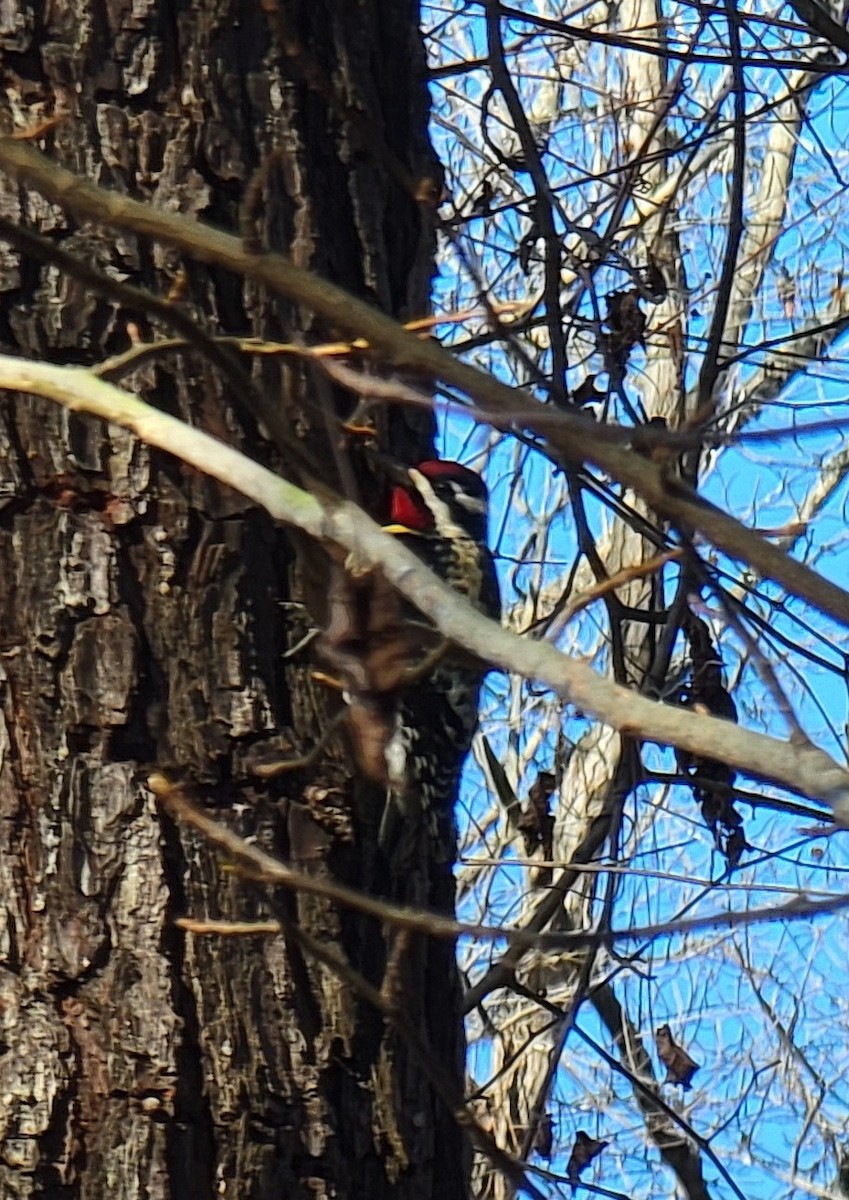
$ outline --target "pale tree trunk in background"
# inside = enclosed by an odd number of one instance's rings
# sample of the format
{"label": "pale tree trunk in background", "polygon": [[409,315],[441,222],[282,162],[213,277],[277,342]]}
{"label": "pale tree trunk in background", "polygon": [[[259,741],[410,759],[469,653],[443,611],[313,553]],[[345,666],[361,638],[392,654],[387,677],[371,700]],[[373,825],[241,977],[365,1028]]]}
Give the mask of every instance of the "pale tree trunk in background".
{"label": "pale tree trunk in background", "polygon": [[[641,399],[645,418],[662,417],[674,428],[687,421],[703,401],[718,410],[733,399],[732,425],[745,423],[799,371],[803,371],[846,329],[846,290],[835,285],[829,303],[807,319],[812,333],[793,340],[798,356],[765,353],[740,382],[738,369],[717,374],[703,397],[685,387],[686,350],[695,332],[687,324],[688,291],[700,282],[686,278],[676,227],[678,206],[686,200],[679,167],[663,154],[641,161],[664,148],[664,114],[676,81],[676,64],[666,65],[661,57],[630,51],[617,57],[616,85],[601,103],[611,105],[611,123],[621,131],[615,162],[640,164],[636,178],[616,177],[629,195],[613,245],[623,246],[629,262],[643,269],[652,262],[662,271],[667,294],[655,304],[642,303],[647,318],[645,362],[628,374],[627,391]],[[634,1088],[634,1100],[645,1122],[647,1140],[676,1175],[679,1192],[690,1200],[704,1200],[711,1195],[704,1178],[702,1155],[652,1100],[659,1087],[648,1048],[652,1030],[638,1027],[621,1004],[616,983],[599,983],[605,960],[582,953],[551,955],[528,953],[516,973],[525,995],[494,994],[486,1006],[498,1034],[489,1040],[487,1111],[502,1146],[529,1156],[538,1144],[537,1134],[556,1110],[549,1097],[577,1003],[592,1004],[624,1067],[648,1089]],[[745,171],[746,216],[728,295],[728,317],[717,359],[728,358],[742,341],[785,219],[788,194],[809,94],[816,73],[788,73],[771,121],[765,152],[757,167],[734,159],[732,127],[703,146],[690,169],[693,189],[714,175],[717,160]],[[552,856],[558,861],[579,863],[617,852],[621,807],[636,779],[638,747],[608,727],[596,725],[571,749],[552,808],[556,818]],[[606,643],[607,666],[620,680],[656,696],[668,678],[670,649],[652,623],[624,619],[608,609],[609,629],[620,631],[619,645]],[[590,928],[601,919],[612,885],[565,871],[561,885],[530,891],[522,921],[534,928]],[[624,521],[611,519],[596,545],[607,576],[643,564],[657,554],[657,547]],[[536,725],[526,748],[506,765],[510,781],[538,774],[542,727],[556,746],[563,714],[551,704],[548,726]],[[617,10],[617,29],[622,33],[663,29],[663,13],[654,0],[631,0]],[[616,588],[616,598],[631,609],[656,610],[676,599],[662,596],[656,579],[648,574]],[[822,473],[801,511],[810,519],[846,475],[847,457],[841,449]],[[505,1198],[515,1190],[480,1160],[476,1180],[479,1195]],[[533,597],[511,614],[516,628],[526,630],[546,607],[546,595]],[[575,573],[571,595],[579,596],[599,580],[585,558]],[[729,97],[734,79],[729,68],[712,85],[712,103]],[[602,173],[610,164],[610,152],[600,142],[591,169]],[[605,1136],[590,1111],[574,1120],[594,1135]],[[735,220],[726,192],[721,228],[732,228]],[[637,497],[627,496],[629,507],[658,524]],[[488,994],[485,977],[470,993],[477,1003]],[[550,585],[550,603],[561,600],[563,578]],[[574,289],[579,275],[565,266],[563,284]],[[684,461],[684,469],[695,483],[697,463]],[[518,699],[511,711],[521,729],[523,716]],[[510,986],[510,976],[503,973],[492,980]],[[686,604],[686,578],[677,605]],[[667,627],[679,629],[680,617]],[[713,304],[718,291],[708,289]]]}
{"label": "pale tree trunk in background", "polygon": [[[239,498],[121,433],[33,399],[2,405],[0,833],[0,1195],[10,1198],[415,1197],[464,1195],[464,1155],[457,1128],[401,1046],[385,1044],[382,1021],[329,972],[280,939],[186,939],[172,924],[180,914],[251,919],[269,911],[197,838],[180,832],[157,812],[143,782],[152,767],[179,773],[235,829],[300,862],[370,888],[369,848],[350,813],[351,765],[338,745],[315,767],[265,789],[249,782],[247,752],[283,729],[293,754],[313,745],[327,721],[329,695],[312,680],[309,660],[282,658],[313,624],[291,589],[296,557],[284,534]],[[426,219],[404,181],[430,172],[417,7],[411,0],[319,0],[262,6],[223,0],[100,6],[84,0],[16,1],[3,9],[4,131],[63,116],[41,144],[59,163],[128,195],[208,220],[279,250],[400,317],[426,312],[431,248]],[[301,310],[147,242],[73,223],[32,196],[0,180],[0,215],[21,222],[111,276],[171,297],[210,332],[292,339],[330,335]],[[0,251],[0,343],[4,351],[62,362],[94,363],[127,348],[130,321],[147,337],[171,331],[4,245]],[[141,365],[123,384],[267,461],[276,461],[230,380],[192,350]],[[450,1001],[456,990],[452,946],[420,952],[410,1012],[460,1086],[463,1041]],[[288,913],[380,984],[384,950],[381,931],[315,901],[287,898]],[[309,379],[295,367],[264,363],[257,371],[265,398],[329,465],[332,452]],[[429,420],[396,420],[388,436],[399,456],[411,458],[429,446]]]}
{"label": "pale tree trunk in background", "polygon": [[[661,303],[643,306],[647,315],[645,368],[628,383],[638,392],[647,417],[662,417],[674,428],[684,417],[683,270],[672,220],[662,221],[655,205],[640,198],[663,192],[670,172],[668,160],[659,154],[651,166],[640,166],[640,188],[630,189],[632,205],[642,219],[638,237],[629,243],[629,261],[645,266],[650,254],[664,274],[669,293]],[[548,1094],[570,1020],[553,1022],[551,1012],[518,996],[507,1002],[512,1012],[493,1043],[495,1084],[490,1090],[490,1113],[503,1145],[528,1153],[549,1109]],[[555,815],[554,859],[581,862],[598,853],[607,835],[617,840],[621,807],[635,779],[632,760],[638,749],[607,726],[594,726],[572,750],[553,807]],[[627,106],[619,157],[626,162],[651,155],[658,150],[658,117],[663,113],[667,68],[663,58],[633,53],[620,56],[621,90],[608,102]],[[585,953],[527,956],[518,973],[521,984],[566,1011],[585,994],[595,964]],[[636,1096],[667,1162],[675,1169],[690,1200],[706,1198],[698,1157],[643,1094]],[[621,647],[608,648],[612,671],[631,686],[644,688],[655,645],[655,628],[651,623],[618,619]],[[620,1048],[626,1067],[651,1085],[653,1068],[637,1031],[620,1008],[612,986],[603,986],[589,996]],[[612,519],[597,548],[607,576],[645,563],[658,553],[656,546],[628,524]],[[604,895],[592,875],[571,885],[548,928],[588,928],[594,924],[587,902],[590,895]],[[649,574],[616,589],[616,598],[631,609],[654,610],[663,604],[655,577]],[[662,16],[655,0],[631,0],[617,10],[617,29],[657,29]],[[495,1176],[481,1163],[485,1179],[480,1194],[499,1198],[515,1194],[508,1181]],[[598,581],[585,559],[576,575],[573,591],[577,595]],[[653,521],[652,515],[638,496],[626,496],[632,509]],[[546,892],[530,897],[531,911],[551,901]],[[528,622],[528,613],[516,617],[520,628]],[[617,622],[616,613],[610,612],[611,626]]]}

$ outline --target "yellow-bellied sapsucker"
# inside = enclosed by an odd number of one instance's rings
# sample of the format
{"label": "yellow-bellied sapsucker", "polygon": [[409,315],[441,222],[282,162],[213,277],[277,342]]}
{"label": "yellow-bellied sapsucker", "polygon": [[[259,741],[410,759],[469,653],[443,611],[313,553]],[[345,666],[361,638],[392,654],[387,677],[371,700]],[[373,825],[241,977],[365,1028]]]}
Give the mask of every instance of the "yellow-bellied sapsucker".
{"label": "yellow-bellied sapsucker", "polygon": [[[386,751],[391,786],[379,836],[382,849],[404,862],[403,841],[413,841],[424,828],[437,841],[433,851],[444,860],[453,858],[456,845],[454,810],[461,770],[477,726],[480,690],[487,666],[464,652],[448,646],[436,663],[399,698],[395,733]],[[488,490],[479,475],[458,463],[429,460],[409,469],[406,478],[391,489],[389,531],[400,538],[435,573],[482,612],[495,619],[500,618],[500,601],[494,563],[486,543]]]}

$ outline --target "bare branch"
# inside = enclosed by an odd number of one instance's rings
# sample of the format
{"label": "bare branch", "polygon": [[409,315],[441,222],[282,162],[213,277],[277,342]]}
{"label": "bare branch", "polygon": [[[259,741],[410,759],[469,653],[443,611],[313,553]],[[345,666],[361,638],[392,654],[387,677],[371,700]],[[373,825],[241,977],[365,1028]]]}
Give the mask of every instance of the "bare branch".
{"label": "bare branch", "polygon": [[624,733],[699,753],[830,804],[839,819],[849,818],[849,774],[822,751],[810,745],[793,744],[740,728],[730,723],[651,700],[598,675],[586,663],[566,657],[549,645],[520,638],[477,613],[397,540],[384,533],[361,509],[349,502],[328,501],[305,492],[207,434],[157,410],[81,368],[56,366],[0,356],[0,387],[44,396],[74,411],[85,411],[130,429],[149,444],[164,449],[246,495],[279,520],[292,524],[319,540],[343,546],[358,563],[381,567],[388,580],[429,617],[445,636],[489,662],[530,679],[539,680],[580,708]]}
{"label": "bare branch", "polygon": [[144,403],[81,367],[61,367],[0,356],[0,387],[23,391],[61,403],[74,412],[87,412],[131,429],[148,444],[166,450],[252,499],[278,520],[293,524],[315,538],[345,547],[358,563],[380,566],[389,581],[431,619],[443,634],[488,662],[531,679],[538,679],[572,703],[626,733],[708,756],[832,805],[838,817],[849,816],[849,773],[815,746],[788,743],[676,707],[652,701],[602,677],[580,660],[570,659],[545,643],[525,641],[478,614],[409,551],[351,502],[331,502],[305,492],[212,437]]}
{"label": "bare branch", "polygon": [[[280,255],[250,253],[239,239],[206,225],[111,192],[79,178],[25,144],[0,137],[0,166],[14,177],[37,188],[47,198],[79,216],[161,240],[202,261],[216,263],[304,304],[353,337],[363,337],[384,361],[401,369],[416,371],[459,388],[474,399],[495,424],[507,412],[512,426],[517,411],[526,410],[525,422],[531,429],[539,406],[526,401],[523,407],[516,392],[490,375],[457,360],[436,343],[420,341],[382,313],[330,283],[302,269]],[[558,460],[575,466],[590,461],[642,496],[653,510],[685,529],[698,530],[717,547],[738,558],[845,625],[849,625],[849,593],[790,558],[682,484],[672,484],[663,468],[621,445],[621,435],[605,436],[605,428],[584,415],[562,411],[546,439],[551,454]]]}

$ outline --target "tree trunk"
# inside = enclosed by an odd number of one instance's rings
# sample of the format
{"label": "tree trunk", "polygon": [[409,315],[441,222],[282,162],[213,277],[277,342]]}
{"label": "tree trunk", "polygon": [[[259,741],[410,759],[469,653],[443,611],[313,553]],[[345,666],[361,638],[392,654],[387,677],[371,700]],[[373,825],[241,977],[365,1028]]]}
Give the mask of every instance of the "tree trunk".
{"label": "tree trunk", "polygon": [[[281,938],[187,938],[174,917],[268,918],[264,896],[229,871],[199,838],[162,818],[145,783],[152,768],[181,777],[221,820],[304,868],[375,889],[373,827],[363,821],[345,745],[332,742],[317,764],[262,786],[250,775],[250,756],[275,745],[297,755],[316,744],[336,703],[301,651],[285,658],[320,617],[303,604],[322,562],[240,498],[112,427],[18,396],[2,408],[0,830],[0,1195],[7,1197],[459,1197],[465,1194],[465,1154],[454,1122],[411,1058],[349,987]],[[3,11],[3,129],[35,129],[55,115],[41,142],[57,161],[116,190],[241,232],[254,246],[279,250],[400,317],[425,312],[431,262],[426,203],[436,184],[426,136],[427,96],[413,0],[287,0],[284,5],[195,0],[182,5],[14,1]],[[327,464],[334,462],[333,392],[289,357],[216,364],[188,347],[138,361],[122,384],[269,463],[286,468],[287,437]],[[309,313],[149,242],[84,226],[0,179],[0,212],[107,275],[164,297],[206,331],[289,342],[331,340]],[[0,258],[0,341],[3,351],[63,362],[93,363],[174,331],[115,291],[99,292],[52,264],[4,246]],[[414,946],[403,1004],[461,1090],[463,1045],[452,946]],[[380,985],[386,953],[382,930],[316,899],[277,896],[272,904]],[[407,461],[428,449],[429,418],[384,418],[383,443]],[[450,871],[431,865],[412,876],[400,899],[451,904]],[[239,370],[252,372],[266,419],[239,389]]]}

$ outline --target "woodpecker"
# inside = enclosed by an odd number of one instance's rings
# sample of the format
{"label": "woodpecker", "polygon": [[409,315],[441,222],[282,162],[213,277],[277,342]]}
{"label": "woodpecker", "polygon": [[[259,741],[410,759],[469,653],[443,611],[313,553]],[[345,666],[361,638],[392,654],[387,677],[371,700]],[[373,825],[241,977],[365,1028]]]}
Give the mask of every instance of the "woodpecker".
{"label": "woodpecker", "polygon": [[397,536],[441,578],[480,610],[495,619],[500,619],[500,602],[493,560],[487,546],[488,492],[483,480],[478,474],[456,462],[435,460],[421,463],[409,469],[405,482],[393,486],[390,499],[390,524],[383,528]]}
{"label": "woodpecker", "polygon": [[[437,841],[436,853],[444,860],[452,859],[456,844],[454,809],[460,773],[478,723],[479,693],[487,668],[467,655],[448,651],[425,677],[409,688],[399,699],[395,732],[386,750],[390,789],[379,835],[380,846],[394,857],[402,833],[412,845],[424,826]],[[409,470],[406,479],[391,488],[390,523],[384,528],[396,536],[449,585],[488,617],[500,619],[500,603],[493,559],[486,544],[488,491],[481,477],[461,464],[447,461],[426,461]]]}

